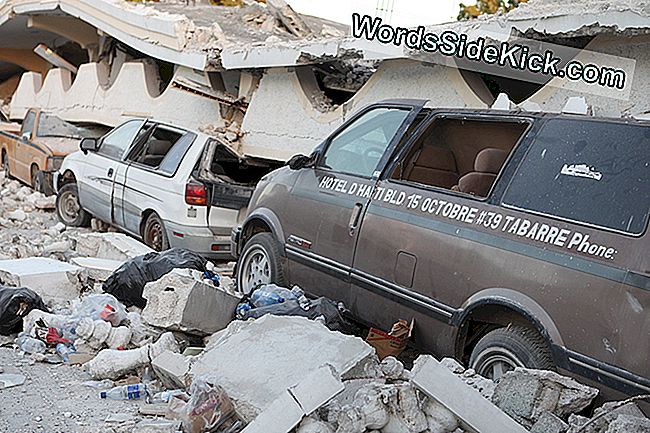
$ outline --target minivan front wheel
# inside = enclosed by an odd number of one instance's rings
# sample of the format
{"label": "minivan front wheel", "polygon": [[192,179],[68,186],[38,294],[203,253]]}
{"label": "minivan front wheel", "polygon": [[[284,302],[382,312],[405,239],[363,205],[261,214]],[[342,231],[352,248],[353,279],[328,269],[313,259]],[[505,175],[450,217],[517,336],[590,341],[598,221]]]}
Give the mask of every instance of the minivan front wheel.
{"label": "minivan front wheel", "polygon": [[281,263],[281,257],[278,245],[273,236],[269,233],[258,233],[250,238],[245,245],[237,266],[237,286],[240,291],[246,294],[250,294],[255,287],[264,284],[274,283],[282,286],[286,283]]}
{"label": "minivan front wheel", "polygon": [[538,369],[554,370],[555,366],[545,340],[539,333],[532,329],[520,326],[508,326],[510,327],[499,328],[491,331],[481,338],[474,348],[470,358],[470,368],[474,369],[481,376],[497,381],[507,372],[519,367]]}
{"label": "minivan front wheel", "polygon": [[55,204],[57,215],[60,221],[67,226],[78,227],[85,227],[89,225],[91,217],[81,206],[79,200],[78,189],[76,183],[68,183],[61,187],[57,195]]}

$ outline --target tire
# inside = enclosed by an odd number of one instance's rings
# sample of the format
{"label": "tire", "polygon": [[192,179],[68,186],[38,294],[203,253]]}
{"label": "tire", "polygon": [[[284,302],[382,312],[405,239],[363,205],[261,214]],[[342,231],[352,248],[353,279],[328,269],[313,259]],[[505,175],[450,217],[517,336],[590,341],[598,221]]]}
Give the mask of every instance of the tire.
{"label": "tire", "polygon": [[11,176],[7,152],[3,152],[2,155],[2,166],[5,173],[6,178],[11,179],[13,179],[12,174]]}
{"label": "tire", "polygon": [[474,348],[470,357],[470,367],[482,376],[497,381],[506,372],[512,370],[516,367],[523,367],[533,369],[539,369],[556,370],[545,339],[535,330],[520,326],[508,326],[510,327],[499,328],[491,331],[481,338]]}
{"label": "tire", "polygon": [[274,283],[281,286],[287,284],[282,266],[280,249],[278,244],[272,234],[265,232],[256,234],[247,241],[237,264],[236,277],[236,281],[238,289],[245,294],[250,294],[254,288],[262,284]]}
{"label": "tire", "polygon": [[56,199],[56,211],[59,220],[67,226],[78,227],[86,227],[90,225],[91,215],[82,208],[79,200],[78,191],[76,183],[67,183],[58,192]]}
{"label": "tire", "polygon": [[39,170],[35,174],[32,180],[32,188],[36,191],[42,193],[47,196],[53,195],[53,189],[44,172]]}
{"label": "tire", "polygon": [[169,242],[162,219],[155,213],[150,214],[146,220],[144,226],[142,236],[144,243],[155,251],[163,251],[169,249]]}

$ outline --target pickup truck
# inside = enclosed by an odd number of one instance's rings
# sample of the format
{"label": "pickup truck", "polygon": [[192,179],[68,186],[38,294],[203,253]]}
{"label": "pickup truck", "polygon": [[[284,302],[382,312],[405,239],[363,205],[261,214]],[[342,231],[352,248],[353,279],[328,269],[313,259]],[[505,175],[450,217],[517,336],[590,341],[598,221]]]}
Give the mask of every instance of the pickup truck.
{"label": "pickup truck", "polygon": [[79,142],[82,137],[95,134],[92,129],[75,126],[51,114],[45,113],[38,109],[30,109],[25,116],[20,129],[16,132],[16,125],[8,123],[6,128],[0,128],[0,152],[3,169],[8,176],[19,180],[31,186],[36,190],[49,195],[53,193],[52,184],[52,173],[58,170],[65,156],[78,149]]}
{"label": "pickup truck", "polygon": [[60,221],[69,226],[83,226],[88,224],[92,216],[143,240],[145,244],[158,251],[173,247],[186,248],[213,259],[230,259],[230,230],[243,216],[255,185],[262,176],[278,165],[247,159],[237,154],[226,144],[213,137],[150,119],[131,119],[120,125],[99,139],[85,138],[80,142],[80,151],[67,156],[54,178],[57,191],[56,209]]}

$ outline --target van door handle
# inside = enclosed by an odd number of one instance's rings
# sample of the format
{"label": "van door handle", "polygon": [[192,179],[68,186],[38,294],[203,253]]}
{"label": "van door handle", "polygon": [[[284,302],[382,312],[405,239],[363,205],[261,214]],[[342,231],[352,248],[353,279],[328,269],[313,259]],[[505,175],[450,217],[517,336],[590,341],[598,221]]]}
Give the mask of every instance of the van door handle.
{"label": "van door handle", "polygon": [[108,173],[107,171],[107,176],[110,177],[112,177],[114,171],[113,168],[109,168]]}
{"label": "van door handle", "polygon": [[360,203],[356,203],[352,211],[352,212],[349,223],[349,232],[350,236],[354,236],[355,233],[357,228],[358,228],[359,222],[361,216],[361,212],[363,205]]}

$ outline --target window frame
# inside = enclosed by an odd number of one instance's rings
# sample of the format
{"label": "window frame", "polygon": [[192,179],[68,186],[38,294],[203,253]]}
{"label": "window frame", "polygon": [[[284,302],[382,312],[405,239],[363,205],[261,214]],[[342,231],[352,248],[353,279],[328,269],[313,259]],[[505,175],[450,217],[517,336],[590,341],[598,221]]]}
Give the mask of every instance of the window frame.
{"label": "window frame", "polygon": [[[124,160],[129,166],[158,175],[165,178],[171,178],[175,177],[182,163],[190,149],[195,143],[198,137],[198,134],[175,126],[154,122],[150,122],[153,127],[151,131],[146,138],[144,146],[157,127],[167,128],[173,132],[177,132],[181,134],[178,140],[171,147],[168,152],[169,153],[178,142],[186,135],[190,134],[191,138],[190,142],[183,153],[175,170],[171,173],[165,172],[160,170],[159,167],[154,167],[129,159],[132,155],[132,154],[136,149],[132,146]],[[133,143],[134,147],[137,143]]]}
{"label": "window frame", "polygon": [[39,117],[38,113],[34,110],[29,110],[25,117],[23,122],[21,126],[20,134],[21,138],[23,137],[26,132],[24,129],[27,119],[30,115],[34,115],[33,120],[31,127],[31,130],[29,131],[29,135],[28,139],[31,139],[34,135],[34,131],[37,126],[38,117]]}
{"label": "window frame", "polygon": [[[385,167],[380,180],[400,185],[429,191],[491,204],[495,204],[503,196],[503,191],[495,194],[506,170],[510,165],[511,161],[515,161],[518,150],[524,147],[529,147],[530,143],[525,143],[532,131],[535,124],[535,119],[527,116],[515,115],[475,114],[464,112],[432,111],[418,126],[409,140],[405,142],[400,149],[396,149],[396,153],[391,159],[391,163]],[[526,127],[505,160],[487,195],[482,197],[445,188],[399,179],[394,179],[390,176],[397,167],[398,162],[403,159],[414,144],[432,123],[438,119],[455,119],[494,122],[503,121],[511,123],[527,123]]]}
{"label": "window frame", "polygon": [[552,116],[541,120],[539,127],[535,132],[527,148],[522,157],[517,163],[509,182],[504,189],[499,200],[499,205],[504,208],[513,210],[532,215],[539,216],[559,221],[618,234],[633,238],[642,238],[646,233],[650,224],[650,209],[647,210],[645,225],[642,231],[638,234],[636,234],[595,224],[546,213],[523,208],[506,203],[505,199],[517,173],[528,156],[535,146],[537,137],[540,131],[549,121],[559,119],[573,120],[589,122],[608,123],[623,125],[634,125],[648,127],[650,126],[641,122],[619,121],[612,119],[591,119],[579,118],[572,116]]}
{"label": "window frame", "polygon": [[125,149],[125,151],[121,157],[117,157],[103,153],[102,154],[101,149],[104,144],[104,140],[110,135],[117,129],[125,125],[130,122],[140,122],[140,127],[138,130],[138,132],[143,128],[147,120],[136,118],[127,120],[114,128],[106,134],[99,139],[99,145],[95,153],[100,156],[114,161],[121,162],[125,162],[128,155],[131,152],[133,144],[133,139],[137,135],[137,131],[131,141]]}
{"label": "window frame", "polygon": [[[408,127],[413,121],[417,113],[422,109],[423,105],[391,103],[380,103],[370,105],[357,112],[347,121],[340,126],[333,132],[327,138],[322,144],[318,146],[318,156],[314,163],[313,169],[320,170],[329,173],[333,173],[356,177],[369,180],[376,179],[380,177],[387,162],[388,157],[392,154],[396,145],[404,134]],[[383,154],[378,163],[376,169],[371,176],[367,176],[335,170],[321,165],[324,157],[330,147],[332,140],[341,134],[351,125],[364,115],[373,110],[385,108],[407,111],[407,115],[397,129],[395,134],[387,145],[386,149]]]}

